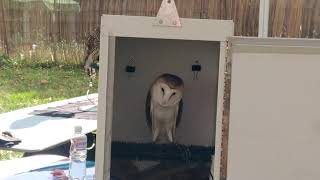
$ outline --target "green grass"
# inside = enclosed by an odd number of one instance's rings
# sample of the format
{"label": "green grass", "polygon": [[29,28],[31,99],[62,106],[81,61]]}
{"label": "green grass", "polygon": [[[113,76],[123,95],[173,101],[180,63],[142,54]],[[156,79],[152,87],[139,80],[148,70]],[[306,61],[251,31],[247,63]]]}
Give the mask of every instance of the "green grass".
{"label": "green grass", "polygon": [[[0,62],[0,113],[2,113],[22,108],[51,102],[65,99],[85,95],[88,88],[89,78],[80,67],[70,67],[66,66],[35,64],[37,65],[23,65],[5,64]],[[19,153],[8,151],[0,151],[0,160],[11,159],[21,157],[23,153]],[[95,80],[93,89],[89,92],[97,92],[97,83]]]}
{"label": "green grass", "polygon": [[8,151],[0,150],[0,161],[3,160],[8,160],[20,158],[23,156],[23,153],[19,152]]}

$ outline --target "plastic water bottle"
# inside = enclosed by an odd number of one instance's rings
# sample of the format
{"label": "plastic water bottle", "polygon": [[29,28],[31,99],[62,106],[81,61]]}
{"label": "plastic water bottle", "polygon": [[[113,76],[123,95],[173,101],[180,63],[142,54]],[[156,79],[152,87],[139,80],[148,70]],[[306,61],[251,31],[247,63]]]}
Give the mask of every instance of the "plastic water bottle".
{"label": "plastic water bottle", "polygon": [[80,126],[75,126],[74,131],[76,132],[75,133],[71,139],[70,153],[69,176],[69,180],[85,180],[86,174],[86,167],[87,147],[87,139],[86,135],[82,133],[82,127]]}

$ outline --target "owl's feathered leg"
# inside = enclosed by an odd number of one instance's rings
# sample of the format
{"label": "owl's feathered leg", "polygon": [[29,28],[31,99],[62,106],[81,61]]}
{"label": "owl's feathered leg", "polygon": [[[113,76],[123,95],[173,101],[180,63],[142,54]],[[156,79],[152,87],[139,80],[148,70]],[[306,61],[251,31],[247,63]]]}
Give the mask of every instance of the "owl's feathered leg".
{"label": "owl's feathered leg", "polygon": [[173,141],[174,142],[175,142],[176,136],[176,125],[175,122],[172,129]]}
{"label": "owl's feathered leg", "polygon": [[153,136],[152,141],[154,142],[156,141],[158,137],[160,132],[159,133],[159,129],[156,128],[156,123],[154,119],[155,119],[154,117],[153,108],[153,104],[151,101],[150,106],[150,112],[152,124],[152,132]]}
{"label": "owl's feathered leg", "polygon": [[159,135],[160,131],[158,128],[155,128],[154,132],[153,130],[153,141],[154,143],[157,139]]}
{"label": "owl's feathered leg", "polygon": [[171,128],[169,133],[168,131],[168,137],[169,135],[170,133],[171,135],[171,141],[169,136],[170,143],[171,142],[175,142],[176,136],[176,124],[179,108],[179,106],[177,106],[176,109],[174,116],[174,121],[172,125],[172,130]]}
{"label": "owl's feathered leg", "polygon": [[173,132],[171,128],[167,128],[166,130],[168,138],[170,142],[173,142]]}

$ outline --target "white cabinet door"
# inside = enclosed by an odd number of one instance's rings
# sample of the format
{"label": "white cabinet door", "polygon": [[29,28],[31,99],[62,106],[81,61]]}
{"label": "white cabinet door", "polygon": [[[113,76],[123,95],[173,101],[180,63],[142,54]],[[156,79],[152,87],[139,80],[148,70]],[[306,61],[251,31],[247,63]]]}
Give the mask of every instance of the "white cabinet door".
{"label": "white cabinet door", "polygon": [[232,65],[232,70],[229,133],[227,175],[227,180],[320,180],[320,40],[290,39],[277,39],[237,38],[230,38]]}

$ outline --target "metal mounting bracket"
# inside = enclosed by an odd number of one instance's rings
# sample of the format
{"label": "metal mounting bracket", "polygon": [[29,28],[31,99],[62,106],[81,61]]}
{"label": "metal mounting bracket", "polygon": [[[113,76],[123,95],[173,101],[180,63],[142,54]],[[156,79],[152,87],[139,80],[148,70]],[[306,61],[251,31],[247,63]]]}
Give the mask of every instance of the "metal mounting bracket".
{"label": "metal mounting bracket", "polygon": [[155,25],[160,26],[181,27],[181,23],[174,0],[163,0],[157,15],[154,26]]}

